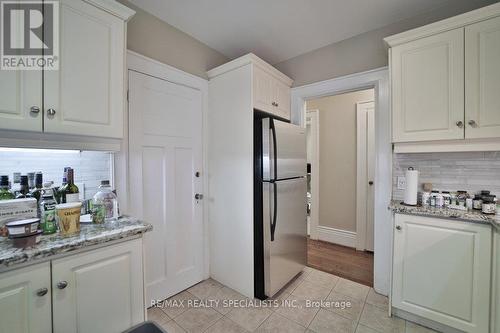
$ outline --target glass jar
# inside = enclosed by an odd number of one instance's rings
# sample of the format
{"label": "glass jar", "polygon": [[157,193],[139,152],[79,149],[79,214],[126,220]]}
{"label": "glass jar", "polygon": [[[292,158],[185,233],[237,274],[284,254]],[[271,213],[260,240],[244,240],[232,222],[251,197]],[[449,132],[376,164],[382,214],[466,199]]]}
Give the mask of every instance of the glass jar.
{"label": "glass jar", "polygon": [[466,205],[466,200],[468,197],[468,195],[466,191],[457,191],[457,205],[465,207]]}
{"label": "glass jar", "polygon": [[482,196],[480,194],[476,194],[474,197],[473,202],[473,209],[476,210],[482,210],[482,202],[483,204]]}
{"label": "glass jar", "polygon": [[430,200],[431,192],[423,192],[422,195],[422,206],[429,206],[430,204]]}
{"label": "glass jar", "polygon": [[439,192],[434,196],[436,197],[435,202],[437,208],[442,208],[444,205],[444,196],[440,193]]}
{"label": "glass jar", "polygon": [[451,202],[451,196],[449,191],[444,191],[442,192],[443,200],[443,206],[446,207],[450,206]]}
{"label": "glass jar", "polygon": [[487,214],[492,215],[496,214],[496,196],[494,195],[486,195],[488,196],[483,196],[482,211],[483,214]]}
{"label": "glass jar", "polygon": [[430,206],[432,207],[436,207],[436,197],[439,192],[440,191],[434,190],[432,190],[429,201],[430,202]]}
{"label": "glass jar", "polygon": [[111,221],[115,221],[119,216],[118,201],[116,196],[113,192],[111,188],[110,184],[108,180],[103,180],[99,186],[99,190],[94,196],[92,202],[92,214],[94,223],[101,223]]}

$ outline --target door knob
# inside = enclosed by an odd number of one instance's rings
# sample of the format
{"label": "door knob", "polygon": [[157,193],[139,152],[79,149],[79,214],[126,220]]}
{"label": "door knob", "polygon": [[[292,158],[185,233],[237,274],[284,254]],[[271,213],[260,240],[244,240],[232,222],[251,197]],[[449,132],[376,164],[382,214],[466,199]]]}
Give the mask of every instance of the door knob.
{"label": "door knob", "polygon": [[202,200],[203,198],[203,194],[196,193],[195,195],[195,199],[198,200]]}
{"label": "door knob", "polygon": [[477,123],[473,120],[469,120],[468,123],[471,127],[476,127],[477,125]]}
{"label": "door knob", "polygon": [[199,178],[200,176],[200,172],[198,171],[196,172],[195,173],[195,177]]}
{"label": "door knob", "polygon": [[56,113],[55,109],[51,108],[50,107],[47,111],[47,115],[50,116],[54,116]]}
{"label": "door knob", "polygon": [[463,128],[463,121],[457,121],[456,124],[457,127],[462,128]]}
{"label": "door knob", "polygon": [[399,225],[397,225],[396,228],[398,231],[402,230],[402,227]]}
{"label": "door knob", "polygon": [[48,293],[48,289],[46,288],[41,288],[36,291],[36,295],[40,297],[44,296]]}
{"label": "door knob", "polygon": [[30,110],[30,114],[31,113],[36,116],[37,115],[39,114],[40,110],[41,109],[37,106],[31,106]]}
{"label": "door knob", "polygon": [[57,283],[57,288],[63,290],[61,289],[65,289],[67,287],[68,283],[67,281],[61,281]]}

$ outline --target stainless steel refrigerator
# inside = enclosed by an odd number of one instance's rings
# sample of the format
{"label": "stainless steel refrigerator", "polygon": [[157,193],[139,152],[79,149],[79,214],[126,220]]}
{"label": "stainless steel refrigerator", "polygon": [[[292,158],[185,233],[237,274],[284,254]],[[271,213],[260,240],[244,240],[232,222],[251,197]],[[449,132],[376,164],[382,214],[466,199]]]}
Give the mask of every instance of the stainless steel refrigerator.
{"label": "stainless steel refrigerator", "polygon": [[255,198],[254,202],[255,210],[254,233],[255,277],[255,297],[262,299],[273,296],[297,275],[306,266],[307,250],[307,215],[307,185],[306,136],[305,129],[289,123],[267,117],[257,117],[254,122],[255,148],[254,180]]}

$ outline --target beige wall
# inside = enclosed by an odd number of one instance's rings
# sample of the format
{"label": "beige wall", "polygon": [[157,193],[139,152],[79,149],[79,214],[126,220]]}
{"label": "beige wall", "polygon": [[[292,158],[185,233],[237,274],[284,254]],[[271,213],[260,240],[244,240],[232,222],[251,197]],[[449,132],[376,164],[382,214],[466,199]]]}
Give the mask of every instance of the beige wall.
{"label": "beige wall", "polygon": [[307,110],[319,109],[319,134],[320,138],[319,167],[319,225],[343,230],[356,231],[356,102],[374,100],[374,89],[367,90],[316,99],[307,102]]}
{"label": "beige wall", "polygon": [[122,3],[136,11],[136,13],[128,23],[127,42],[127,47],[131,50],[200,77],[207,78],[206,71],[228,61],[228,59],[220,53],[181,31],[150,14],[133,5],[125,0],[118,0]]}
{"label": "beige wall", "polygon": [[294,80],[294,86],[299,86],[332,78],[386,66],[388,62],[388,53],[383,41],[384,37],[414,28],[449,17],[475,9],[499,1],[497,0],[455,0],[449,5],[432,12],[409,19],[341,41],[274,65],[281,71]]}

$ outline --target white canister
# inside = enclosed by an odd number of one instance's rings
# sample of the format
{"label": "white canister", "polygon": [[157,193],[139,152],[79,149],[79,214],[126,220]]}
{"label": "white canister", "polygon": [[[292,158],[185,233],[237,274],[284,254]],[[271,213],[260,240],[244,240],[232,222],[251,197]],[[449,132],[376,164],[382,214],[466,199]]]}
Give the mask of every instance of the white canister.
{"label": "white canister", "polygon": [[418,180],[419,172],[412,167],[410,167],[406,170],[405,175],[406,185],[405,189],[404,198],[404,202],[405,204],[414,206],[417,205],[418,191]]}

